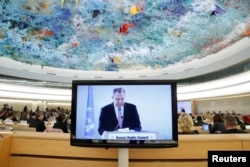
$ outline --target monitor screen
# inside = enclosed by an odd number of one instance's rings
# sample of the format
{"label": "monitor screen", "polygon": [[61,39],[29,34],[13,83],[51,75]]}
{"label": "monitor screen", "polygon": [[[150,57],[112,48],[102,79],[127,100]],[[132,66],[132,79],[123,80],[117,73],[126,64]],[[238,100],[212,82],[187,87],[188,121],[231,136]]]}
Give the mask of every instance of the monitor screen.
{"label": "monitor screen", "polygon": [[205,131],[209,131],[209,124],[203,124],[202,126],[202,130]]}
{"label": "monitor screen", "polygon": [[178,147],[177,114],[176,82],[164,80],[84,80],[82,81],[72,81],[72,100],[71,131],[71,139],[70,141],[73,146],[117,148],[155,148]]}
{"label": "monitor screen", "polygon": [[179,113],[184,111],[184,112],[188,114],[192,113],[192,108],[191,101],[187,100],[185,101],[178,101],[177,104],[177,112]]}

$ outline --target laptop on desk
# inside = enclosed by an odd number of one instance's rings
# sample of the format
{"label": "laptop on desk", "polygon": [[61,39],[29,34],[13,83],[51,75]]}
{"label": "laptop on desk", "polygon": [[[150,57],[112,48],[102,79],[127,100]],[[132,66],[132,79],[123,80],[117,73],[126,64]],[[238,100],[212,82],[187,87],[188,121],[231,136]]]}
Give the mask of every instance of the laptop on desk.
{"label": "laptop on desk", "polygon": [[201,127],[201,131],[199,132],[205,134],[209,133],[209,124],[203,124]]}

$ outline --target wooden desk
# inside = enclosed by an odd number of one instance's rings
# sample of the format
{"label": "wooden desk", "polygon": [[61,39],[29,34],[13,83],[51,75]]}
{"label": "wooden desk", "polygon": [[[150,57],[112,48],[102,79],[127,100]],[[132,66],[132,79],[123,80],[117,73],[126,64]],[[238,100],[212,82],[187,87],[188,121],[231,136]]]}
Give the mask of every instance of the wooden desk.
{"label": "wooden desk", "polygon": [[[1,129],[0,130],[3,134],[3,132],[7,133],[13,131],[31,131],[36,132],[36,129],[35,128],[31,128],[30,129],[29,124],[22,124],[18,123],[8,124],[2,123],[4,124],[0,124]],[[2,128],[3,126],[5,129],[4,131]]]}
{"label": "wooden desk", "polygon": [[[42,167],[46,166],[61,167],[66,167],[70,166],[79,167],[83,166],[88,167],[98,166],[99,167],[118,167],[118,149],[91,148],[70,146],[69,139],[69,134],[61,133],[23,132],[14,132],[11,136],[11,142],[9,162],[9,167]],[[198,135],[179,135],[179,147],[175,148],[153,149],[129,149],[129,167],[165,167],[163,166],[174,167],[207,167],[207,152],[210,150],[250,150],[250,134],[200,134]]]}
{"label": "wooden desk", "polygon": [[0,166],[3,167],[8,167],[9,163],[9,162],[10,154],[9,156],[10,151],[11,139],[11,135],[4,134],[0,132]]}
{"label": "wooden desk", "polygon": [[13,126],[15,127],[11,127],[13,128],[12,131],[25,131],[36,132],[36,128],[33,128],[25,126]]}

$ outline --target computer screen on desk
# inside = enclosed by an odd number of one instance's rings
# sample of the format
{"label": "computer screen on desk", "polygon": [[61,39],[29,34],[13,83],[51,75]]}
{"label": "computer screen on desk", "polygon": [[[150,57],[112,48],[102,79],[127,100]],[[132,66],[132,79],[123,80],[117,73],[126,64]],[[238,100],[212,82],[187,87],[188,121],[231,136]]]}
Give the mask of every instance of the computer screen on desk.
{"label": "computer screen on desk", "polygon": [[77,146],[94,147],[99,147],[136,148],[143,148],[178,147],[177,116],[176,82],[164,80],[87,80],[83,81],[72,81],[72,105],[71,128],[71,145]]}

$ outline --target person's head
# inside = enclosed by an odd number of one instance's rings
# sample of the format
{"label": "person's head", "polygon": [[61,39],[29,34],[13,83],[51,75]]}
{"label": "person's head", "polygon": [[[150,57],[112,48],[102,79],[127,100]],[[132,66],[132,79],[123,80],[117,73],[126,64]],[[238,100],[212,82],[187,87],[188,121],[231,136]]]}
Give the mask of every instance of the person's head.
{"label": "person's head", "polygon": [[181,113],[185,113],[185,109],[183,108],[181,108]]}
{"label": "person's head", "polygon": [[201,116],[197,116],[196,120],[199,122],[203,122],[203,118]]}
{"label": "person's head", "polygon": [[36,113],[35,112],[31,112],[30,116],[31,116],[32,119],[36,119]]}
{"label": "person's head", "polygon": [[43,120],[44,116],[43,112],[39,111],[37,111],[36,114],[36,118],[40,120]]}
{"label": "person's head", "polygon": [[60,114],[56,117],[56,121],[59,123],[60,122],[64,122],[65,118],[65,115],[64,114]]}
{"label": "person's head", "polygon": [[122,107],[124,105],[125,95],[125,90],[122,88],[117,88],[113,89],[113,94],[112,98],[116,107]]}
{"label": "person's head", "polygon": [[26,120],[28,115],[29,115],[28,112],[24,111],[25,112],[22,112],[20,120],[21,119],[22,120]]}
{"label": "person's head", "polygon": [[178,125],[179,131],[187,132],[187,133],[192,131],[193,126],[194,124],[192,119],[190,115],[186,114],[181,114],[178,119]]}
{"label": "person's head", "polygon": [[12,119],[14,116],[14,112],[10,110],[11,111],[7,112],[6,116],[7,118]]}
{"label": "person's head", "polygon": [[224,122],[223,118],[221,114],[215,114],[213,117],[213,122]]}
{"label": "person's head", "polygon": [[28,112],[28,108],[26,104],[23,109],[23,112]]}
{"label": "person's head", "polygon": [[236,128],[237,126],[238,125],[236,120],[234,116],[225,116],[224,118],[224,122],[226,129],[231,128]]}

